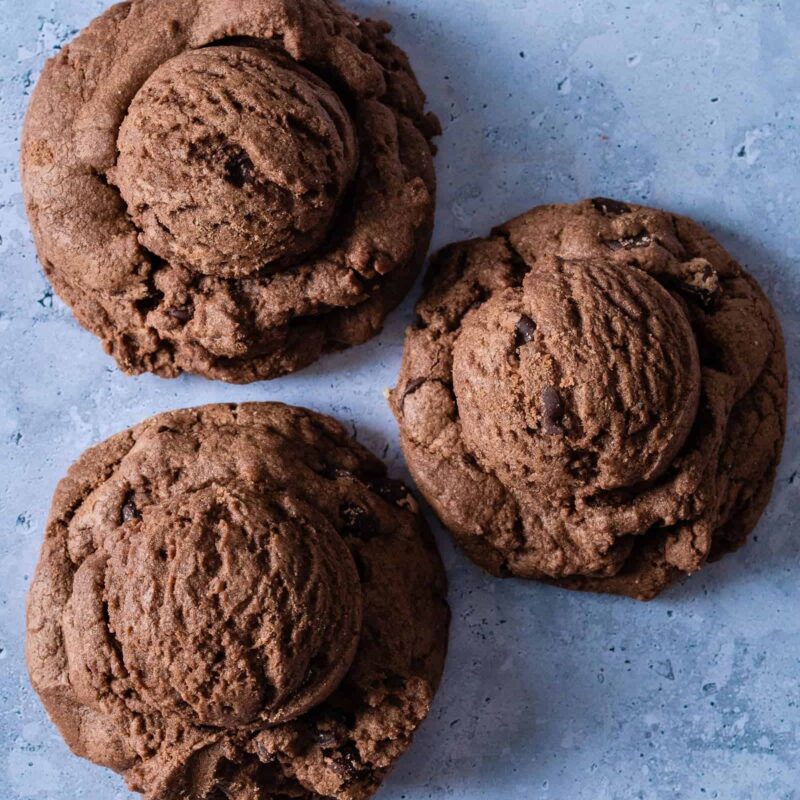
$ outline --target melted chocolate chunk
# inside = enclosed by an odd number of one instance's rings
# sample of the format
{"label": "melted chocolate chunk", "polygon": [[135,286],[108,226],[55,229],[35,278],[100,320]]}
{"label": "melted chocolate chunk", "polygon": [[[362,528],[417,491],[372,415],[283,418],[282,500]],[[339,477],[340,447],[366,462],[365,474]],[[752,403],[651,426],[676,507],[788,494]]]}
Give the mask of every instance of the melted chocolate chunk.
{"label": "melted chocolate chunk", "polygon": [[347,781],[351,781],[357,778],[364,772],[363,765],[359,752],[354,744],[349,743],[341,747],[339,758],[333,763],[333,769],[343,778]]}
{"label": "melted chocolate chunk", "polygon": [[338,738],[332,730],[321,730],[317,729],[314,733],[314,741],[323,749],[334,749],[338,742]]}
{"label": "melted chocolate chunk", "polygon": [[245,151],[237,151],[235,154],[229,157],[225,165],[225,177],[228,182],[238,188],[243,188],[245,184],[252,183],[255,175],[255,167],[252,161]]}
{"label": "melted chocolate chunk", "polygon": [[653,241],[651,236],[646,230],[630,237],[624,237],[618,240],[604,240],[604,244],[612,251],[626,250],[638,248],[647,247],[651,245]]}
{"label": "melted chocolate chunk", "polygon": [[353,473],[346,469],[341,468],[333,464],[326,463],[317,471],[320,476],[333,481],[342,478],[352,477]]}
{"label": "melted chocolate chunk", "polygon": [[398,506],[401,506],[407,499],[410,493],[408,489],[401,481],[382,476],[371,476],[364,479],[364,483],[373,491],[386,501]]}
{"label": "melted chocolate chunk", "polygon": [[549,436],[563,434],[563,429],[561,425],[564,413],[564,408],[562,400],[555,388],[547,385],[542,392],[541,400],[542,402],[542,409],[541,424],[543,433]]}
{"label": "melted chocolate chunk", "polygon": [[517,349],[533,341],[537,328],[536,322],[526,315],[522,315],[516,324],[515,348]]}
{"label": "melted chocolate chunk", "polygon": [[618,216],[631,211],[631,207],[620,201],[602,197],[592,198],[591,202],[594,208],[606,216]]}
{"label": "melted chocolate chunk", "polygon": [[185,305],[168,309],[167,314],[182,324],[189,322],[192,318],[195,310],[191,306]]}
{"label": "melted chocolate chunk", "polygon": [[345,739],[349,737],[356,723],[356,718],[353,713],[336,707],[324,706],[324,707],[312,710],[306,717],[311,726],[311,739],[323,749],[334,749]]}

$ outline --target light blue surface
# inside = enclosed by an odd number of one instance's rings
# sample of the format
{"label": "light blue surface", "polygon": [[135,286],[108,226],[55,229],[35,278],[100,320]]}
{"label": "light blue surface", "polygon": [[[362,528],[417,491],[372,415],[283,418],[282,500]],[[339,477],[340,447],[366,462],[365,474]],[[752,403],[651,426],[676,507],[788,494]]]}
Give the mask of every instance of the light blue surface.
{"label": "light blue surface", "polygon": [[[354,10],[390,19],[446,129],[438,159],[440,190],[436,244],[487,232],[490,226],[539,203],[602,194],[647,202],[694,216],[709,226],[760,279],[782,313],[791,364],[800,356],[800,131],[800,1],[624,0],[397,0],[350,3]],[[440,536],[451,580],[452,642],[447,671],[431,717],[379,796],[384,800],[433,798],[567,800],[706,800],[787,800],[800,797],[800,564],[796,539],[800,516],[798,407],[791,406],[787,450],[772,505],[749,546],[648,605],[486,578]],[[386,456],[396,474],[404,473],[396,429],[381,393],[394,382],[413,297],[393,316],[380,339],[278,382],[239,388],[190,379],[125,378],[52,293],[37,264],[22,208],[17,169],[18,136],[24,109],[42,62],[105,6],[100,0],[0,0],[0,505],[0,800],[117,800],[130,797],[118,778],[70,755],[29,688],[23,664],[23,598],[34,566],[52,490],[69,465],[86,446],[164,409],[222,400],[278,399],[308,405],[352,422],[360,440]]]}

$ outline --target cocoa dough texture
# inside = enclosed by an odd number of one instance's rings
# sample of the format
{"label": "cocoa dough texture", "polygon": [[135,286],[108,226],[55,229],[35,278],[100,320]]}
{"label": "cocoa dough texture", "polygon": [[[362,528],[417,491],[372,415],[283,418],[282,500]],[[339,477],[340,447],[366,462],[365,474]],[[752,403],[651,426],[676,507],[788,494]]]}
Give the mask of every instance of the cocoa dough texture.
{"label": "cocoa dough texture", "polygon": [[787,380],[782,332],[772,307],[756,283],[707,232],[688,218],[598,197],[572,206],[541,206],[496,229],[489,238],[452,245],[435,258],[418,311],[418,323],[408,330],[401,374],[390,401],[401,428],[403,448],[415,480],[443,522],[474,561],[493,573],[545,580],[566,587],[652,598],[673,581],[743,544],[768,502],[784,439]]}
{"label": "cocoa dough texture", "polygon": [[41,556],[28,599],[27,658],[32,683],[70,748],[77,754],[122,773],[131,787],[151,800],[268,800],[282,798],[370,798],[427,713],[443,669],[449,619],[444,572],[436,548],[412,496],[401,483],[389,479],[381,462],[349,438],[337,422],[312,412],[275,403],[179,410],[157,416],[86,451],[56,490]]}
{"label": "cocoa dough texture", "polygon": [[174,377],[184,371],[237,383],[273,378],[307,366],[323,353],[368,341],[410,288],[424,259],[433,226],[435,186],[432,138],[440,132],[437,119],[424,111],[425,99],[404,53],[387,39],[386,23],[358,19],[329,0],[135,0],[113,6],[47,63],[33,95],[22,135],[22,169],[25,200],[40,259],[55,289],[125,371]]}

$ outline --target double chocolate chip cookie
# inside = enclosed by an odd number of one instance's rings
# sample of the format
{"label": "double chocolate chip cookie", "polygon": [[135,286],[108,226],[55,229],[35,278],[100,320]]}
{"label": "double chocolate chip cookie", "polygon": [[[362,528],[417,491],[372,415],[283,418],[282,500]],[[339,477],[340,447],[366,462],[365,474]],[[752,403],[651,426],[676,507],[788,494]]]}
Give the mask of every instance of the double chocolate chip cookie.
{"label": "double chocolate chip cookie", "polygon": [[492,573],[545,580],[567,587],[650,598],[681,576],[742,545],[768,502],[784,439],[787,381],[783,339],[775,313],[757,284],[708,233],[690,219],[599,197],[573,206],[542,206],[496,229],[490,238],[450,246],[435,259],[414,327],[408,331],[401,375],[390,400],[401,427],[404,451],[418,486],[473,560]]}
{"label": "double chocolate chip cookie", "polygon": [[445,576],[435,545],[412,497],[401,483],[388,479],[382,463],[350,439],[335,421],[311,412],[273,403],[182,410],[157,416],[85,452],[58,487],[29,599],[27,656],[32,683],[69,746],[78,754],[124,774],[130,786],[152,800],[249,798],[366,798],[372,795],[429,710],[443,668],[449,619]]}
{"label": "double chocolate chip cookie", "polygon": [[151,371],[170,378],[184,371],[237,383],[275,377],[305,367],[325,352],[367,341],[412,285],[429,244],[433,222],[435,186],[431,139],[440,132],[437,119],[423,110],[425,100],[404,53],[387,39],[388,24],[356,18],[327,0],[134,0],[113,6],[47,64],[32,99],[23,134],[22,163],[25,198],[40,258],[57,292],[128,373]]}

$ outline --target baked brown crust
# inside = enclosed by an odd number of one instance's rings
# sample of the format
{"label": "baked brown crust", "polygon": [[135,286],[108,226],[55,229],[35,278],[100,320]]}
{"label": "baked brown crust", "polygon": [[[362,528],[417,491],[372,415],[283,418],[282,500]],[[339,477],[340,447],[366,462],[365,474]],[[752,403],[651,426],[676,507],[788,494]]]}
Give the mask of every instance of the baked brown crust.
{"label": "baked brown crust", "polygon": [[408,330],[401,374],[390,401],[401,428],[403,449],[418,487],[471,558],[491,573],[545,580],[570,588],[617,593],[648,600],[683,575],[698,571],[706,562],[742,545],[768,502],[785,432],[787,377],[782,333],[774,311],[756,283],[707,232],[686,217],[597,197],[572,206],[541,206],[496,229],[490,238],[452,245],[437,256],[429,274],[416,325]]}
{"label": "baked brown crust", "polygon": [[413,283],[428,247],[433,223],[435,188],[431,139],[440,132],[437,119],[424,111],[425,100],[404,53],[387,39],[387,24],[355,18],[330,0],[135,0],[113,6],[47,63],[33,95],[23,131],[22,170],[26,205],[41,261],[57,292],[127,373],[150,371],[169,378],[186,371],[238,383],[277,377],[309,365],[325,352],[364,342],[373,336]]}
{"label": "baked brown crust", "polygon": [[151,800],[217,800],[224,797],[370,798],[427,713],[441,676],[447,642],[446,580],[436,547],[412,496],[403,485],[386,477],[385,467],[330,418],[292,407],[264,403],[237,406],[217,405],[159,415],[86,451],[57,488],[28,604],[27,659],[32,683],[69,746],[79,755],[123,773],[131,787]]}

